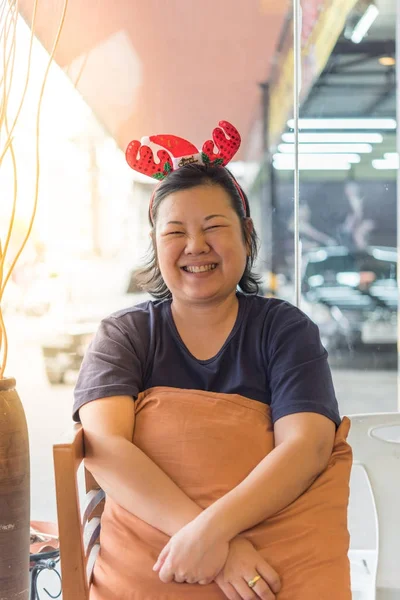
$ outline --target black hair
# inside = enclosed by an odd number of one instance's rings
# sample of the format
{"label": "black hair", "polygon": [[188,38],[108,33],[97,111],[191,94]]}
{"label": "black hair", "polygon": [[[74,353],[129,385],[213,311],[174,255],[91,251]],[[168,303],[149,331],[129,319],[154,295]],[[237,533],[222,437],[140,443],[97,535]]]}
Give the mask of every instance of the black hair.
{"label": "black hair", "polygon": [[[171,173],[160,183],[155,192],[152,204],[149,210],[149,221],[154,230],[156,225],[158,209],[163,200],[171,194],[203,185],[220,186],[228,193],[232,206],[240,220],[243,238],[249,249],[246,266],[238,285],[241,291],[248,294],[257,294],[259,290],[259,277],[252,271],[258,252],[258,237],[254,229],[250,231],[246,225],[246,219],[250,218],[250,209],[248,200],[246,195],[230,171],[224,167],[211,165],[191,164],[182,167]],[[138,275],[142,288],[157,299],[167,299],[173,297],[164,280],[158,265],[155,242],[153,238],[144,267],[140,270]],[[240,188],[245,204],[245,209],[238,188]]]}

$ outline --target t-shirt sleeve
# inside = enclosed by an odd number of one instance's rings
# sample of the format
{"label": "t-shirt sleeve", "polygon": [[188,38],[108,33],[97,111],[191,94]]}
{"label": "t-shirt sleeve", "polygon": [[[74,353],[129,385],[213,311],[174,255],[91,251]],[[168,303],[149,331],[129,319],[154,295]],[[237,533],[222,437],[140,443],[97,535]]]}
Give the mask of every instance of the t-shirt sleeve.
{"label": "t-shirt sleeve", "polygon": [[283,303],[274,309],[268,336],[268,372],[271,395],[271,410],[273,422],[287,415],[302,412],[312,412],[326,416],[339,425],[341,420],[328,361],[328,354],[321,342],[318,327],[302,312],[288,303]]}
{"label": "t-shirt sleeve", "polygon": [[83,360],[74,392],[73,420],[79,421],[79,410],[84,404],[100,398],[121,395],[127,395],[136,398],[142,387],[144,364],[138,330],[133,329],[128,332],[118,318],[112,316],[103,320],[86,353]]}

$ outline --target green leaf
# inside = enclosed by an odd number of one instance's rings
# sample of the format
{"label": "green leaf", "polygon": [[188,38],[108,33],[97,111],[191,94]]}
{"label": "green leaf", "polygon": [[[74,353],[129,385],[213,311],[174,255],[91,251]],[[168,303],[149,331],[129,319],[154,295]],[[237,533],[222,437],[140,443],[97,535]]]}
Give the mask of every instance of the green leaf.
{"label": "green leaf", "polygon": [[165,176],[163,173],[157,172],[152,175],[152,178],[154,178],[158,180],[162,180],[166,177]]}
{"label": "green leaf", "polygon": [[171,164],[168,162],[167,161],[164,165],[164,173],[165,171],[168,175],[171,171]]}
{"label": "green leaf", "polygon": [[209,165],[210,163],[210,159],[207,154],[206,155],[203,151],[201,154],[203,162],[205,165]]}
{"label": "green leaf", "polygon": [[218,158],[220,159],[215,159],[212,164],[214,166],[222,165],[224,161],[223,160],[223,159]]}

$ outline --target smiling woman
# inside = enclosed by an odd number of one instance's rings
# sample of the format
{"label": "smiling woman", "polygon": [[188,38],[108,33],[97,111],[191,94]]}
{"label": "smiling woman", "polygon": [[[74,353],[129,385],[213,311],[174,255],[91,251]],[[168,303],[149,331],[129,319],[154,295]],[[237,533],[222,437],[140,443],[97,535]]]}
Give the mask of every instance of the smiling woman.
{"label": "smiling woman", "polygon": [[[159,151],[160,162],[153,165],[159,184],[149,205],[152,245],[150,261],[144,271],[148,291],[156,298],[105,318],[84,358],[75,392],[74,418],[83,424],[87,467],[107,495],[102,521],[101,549],[94,571],[91,600],[208,599],[273,599],[278,592],[280,600],[319,600],[330,596],[331,582],[335,580],[335,600],[349,600],[348,537],[346,518],[351,452],[345,441],[348,424],[340,419],[327,360],[317,327],[299,310],[286,302],[258,295],[258,283],[252,269],[256,257],[257,240],[246,195],[223,163],[232,156],[231,145],[237,146],[238,132],[222,121],[228,139],[222,129],[213,134],[220,152],[213,160],[209,142],[202,147],[208,151],[181,158],[182,146],[169,164],[166,151]],[[134,142],[129,164],[149,169],[151,156]],[[152,139],[169,148],[163,135]],[[173,149],[180,140],[169,136]]]}

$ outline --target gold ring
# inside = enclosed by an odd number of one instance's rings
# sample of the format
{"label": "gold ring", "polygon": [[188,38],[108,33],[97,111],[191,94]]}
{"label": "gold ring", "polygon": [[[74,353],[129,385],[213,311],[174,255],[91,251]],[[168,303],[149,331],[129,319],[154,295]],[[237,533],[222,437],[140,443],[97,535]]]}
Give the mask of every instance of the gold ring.
{"label": "gold ring", "polygon": [[256,584],[261,578],[261,577],[262,576],[258,575],[256,576],[248,582],[249,589],[250,588],[254,588]]}

